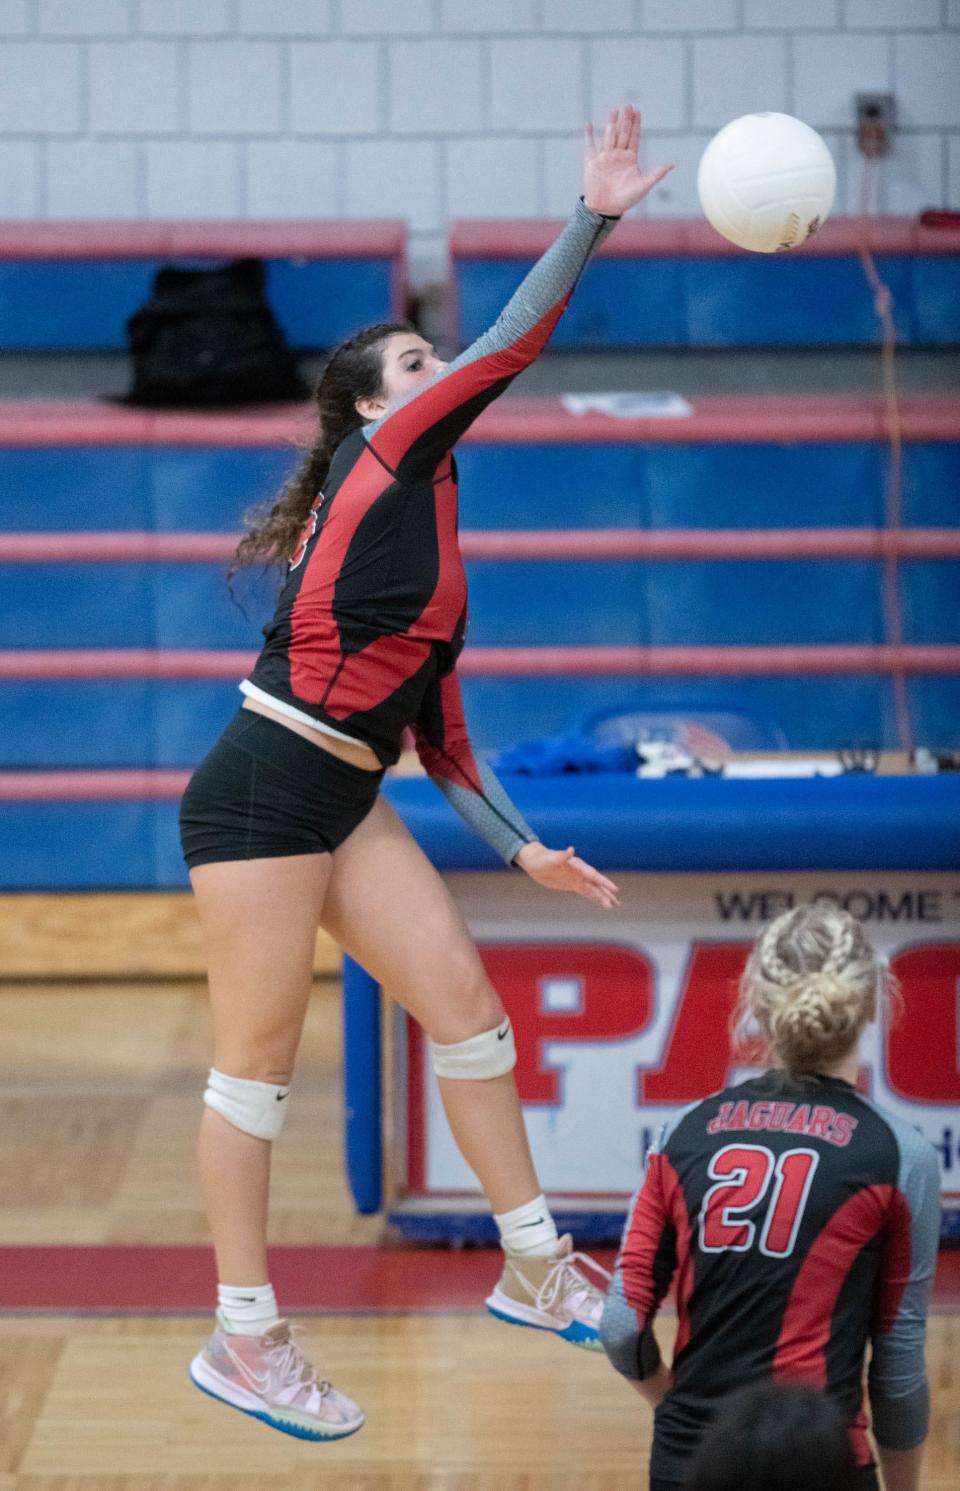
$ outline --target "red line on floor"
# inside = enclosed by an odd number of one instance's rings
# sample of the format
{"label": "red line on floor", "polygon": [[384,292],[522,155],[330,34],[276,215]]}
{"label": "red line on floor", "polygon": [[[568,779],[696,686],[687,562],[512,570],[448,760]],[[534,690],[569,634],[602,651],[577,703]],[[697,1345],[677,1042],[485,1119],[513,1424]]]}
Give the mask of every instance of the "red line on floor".
{"label": "red line on floor", "polygon": [[[0,1247],[0,1310],[89,1311],[128,1313],[174,1313],[212,1308],[216,1281],[212,1251],[205,1247],[119,1246]],[[271,1278],[286,1311],[375,1311],[479,1308],[500,1272],[500,1255],[496,1249],[445,1250],[318,1246],[273,1248],[270,1255]],[[939,1309],[960,1310],[960,1249],[940,1253],[933,1303]],[[612,1251],[604,1248],[593,1255],[606,1266],[612,1268]]]}

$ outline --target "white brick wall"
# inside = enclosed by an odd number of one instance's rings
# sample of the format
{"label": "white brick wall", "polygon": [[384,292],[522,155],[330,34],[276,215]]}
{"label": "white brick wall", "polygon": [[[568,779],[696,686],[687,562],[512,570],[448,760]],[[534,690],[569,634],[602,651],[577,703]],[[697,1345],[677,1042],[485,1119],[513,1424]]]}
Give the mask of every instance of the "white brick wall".
{"label": "white brick wall", "polygon": [[32,30],[30,0],[6,0],[0,8],[0,35],[27,35]]}
{"label": "white brick wall", "polygon": [[455,140],[447,144],[445,173],[447,213],[452,217],[543,216],[546,212],[542,160],[542,142],[528,137],[485,137]]}
{"label": "white brick wall", "polygon": [[803,0],[803,4],[787,3],[783,0],[744,0],[744,25],[748,29],[791,31],[800,31],[808,29],[828,29],[838,25],[840,16],[840,0]]}
{"label": "white brick wall", "polygon": [[131,141],[99,141],[88,140],[52,140],[47,147],[46,213],[51,218],[101,217],[132,218],[144,215],[146,204],[142,186],[141,146]]}
{"label": "white brick wall", "polygon": [[293,44],[290,55],[290,125],[295,134],[324,134],[355,137],[378,133],[385,129],[386,101],[383,85],[386,69],[384,50],[379,41],[351,41]]}
{"label": "white brick wall", "polygon": [[204,140],[153,141],[146,146],[146,212],[150,218],[180,218],[213,219],[234,217],[240,214],[240,201],[238,145],[231,141]]}
{"label": "white brick wall", "polygon": [[246,145],[244,158],[245,206],[247,215],[256,218],[328,218],[341,216],[345,210],[343,187],[342,145],[318,140],[303,141],[287,138],[273,141],[251,141]]}
{"label": "white brick wall", "polygon": [[304,37],[328,35],[333,29],[333,13],[331,0],[240,0],[239,19],[239,30],[244,35],[293,36]]}
{"label": "white brick wall", "polygon": [[483,48],[476,39],[395,40],[388,43],[389,107],[388,123],[391,134],[433,134],[444,136],[479,131],[485,124],[482,96]]}
{"label": "white brick wall", "polygon": [[[131,7],[127,0],[87,0],[81,5],[75,0],[39,0],[38,19],[39,32],[46,35],[77,36],[126,34],[131,31]],[[5,12],[10,6],[11,0],[5,0],[0,10]]]}
{"label": "white brick wall", "polygon": [[749,112],[780,109],[787,112],[788,46],[786,37],[776,35],[754,34],[725,37],[699,37],[693,41],[693,123],[700,127],[718,128],[732,119]]}
{"label": "white brick wall", "polygon": [[941,25],[942,8],[941,0],[844,0],[843,20],[849,29],[936,29]]}
{"label": "white brick wall", "polygon": [[823,34],[795,37],[794,54],[794,112],[813,126],[855,128],[855,93],[867,91],[888,91],[892,85],[889,37],[882,35]]}
{"label": "white brick wall", "polygon": [[908,214],[928,205],[960,206],[960,0],[0,0],[0,216],[404,216],[411,222],[414,277],[443,274],[446,221],[454,216],[566,215],[580,188],[581,127],[586,116],[601,124],[612,105],[632,101],[644,110],[646,161],[673,160],[677,169],[639,209],[652,216],[696,214],[695,168],[711,132],[742,112],[766,109],[795,113],[823,131],[839,167],[838,212],[854,210],[862,168],[854,137],[854,93],[893,90],[899,111],[893,153],[880,169],[881,210]]}
{"label": "white brick wall", "polygon": [[701,34],[716,31],[728,31],[736,28],[738,17],[738,6],[735,0],[644,0],[643,17],[644,29],[648,31],[684,32]]}
{"label": "white brick wall", "polygon": [[185,127],[184,112],[181,108],[181,88],[185,92],[184,60],[175,41],[138,40],[131,42],[96,42],[89,49],[90,128],[93,133],[136,135],[177,132]]}
{"label": "white brick wall", "polygon": [[187,49],[187,108],[189,133],[200,135],[245,135],[277,132],[281,126],[280,49],[269,40],[191,42]]}
{"label": "white brick wall", "polygon": [[905,126],[927,126],[960,127],[960,36],[952,34],[939,36],[908,34],[894,38],[894,87],[898,99],[900,123]]}
{"label": "white brick wall", "polygon": [[687,121],[688,74],[688,44],[681,40],[622,37],[595,41],[590,45],[589,110],[596,123],[602,121],[614,105],[628,102],[640,107],[648,128],[681,129]]}
{"label": "white brick wall", "polygon": [[492,125],[494,130],[512,130],[536,133],[555,130],[568,130],[582,119],[584,105],[583,90],[583,48],[578,40],[552,38],[493,40],[489,43],[492,84]]}
{"label": "white brick wall", "polygon": [[5,42],[0,53],[0,136],[73,134],[81,127],[80,50],[75,44],[67,42],[50,43],[12,39]]}
{"label": "white brick wall", "polygon": [[488,34],[520,32],[535,30],[535,11],[534,0],[483,0],[482,6],[475,0],[441,0],[440,22],[442,31],[451,33]]}
{"label": "white brick wall", "polygon": [[[232,11],[230,0],[188,0],[137,0],[137,13],[139,29],[142,33],[182,36],[224,34],[230,30]],[[75,9],[80,8],[76,0],[71,1]],[[65,5],[72,0],[64,0]]]}
{"label": "white brick wall", "polygon": [[0,217],[12,219],[36,218],[43,215],[40,190],[39,155],[43,147],[32,141],[0,142]]}
{"label": "white brick wall", "polygon": [[417,32],[428,33],[432,29],[434,8],[432,0],[340,0],[340,16],[341,28],[345,34],[393,35]]}
{"label": "white brick wall", "polygon": [[593,33],[632,31],[634,24],[634,6],[631,0],[543,0],[543,27],[548,32],[586,32]]}

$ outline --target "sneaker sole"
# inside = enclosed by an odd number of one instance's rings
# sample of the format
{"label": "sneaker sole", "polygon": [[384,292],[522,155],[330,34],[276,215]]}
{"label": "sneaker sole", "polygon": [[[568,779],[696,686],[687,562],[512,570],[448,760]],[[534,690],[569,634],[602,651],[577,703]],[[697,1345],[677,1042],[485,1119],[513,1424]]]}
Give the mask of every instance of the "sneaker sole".
{"label": "sneaker sole", "polygon": [[[191,1362],[188,1375],[193,1384],[206,1395],[221,1403],[260,1421],[269,1427],[296,1438],[313,1442],[324,1442],[348,1437],[358,1431],[366,1420],[363,1414],[357,1422],[332,1426],[328,1429],[308,1424],[306,1417],[294,1413],[286,1414],[261,1408],[254,1408],[232,1400],[215,1389],[215,1375],[202,1359],[202,1353]],[[201,1376],[207,1376],[208,1382],[201,1380]]]}
{"label": "sneaker sole", "polygon": [[539,1330],[556,1335],[562,1339],[582,1349],[597,1351],[603,1351],[603,1346],[595,1329],[575,1320],[571,1321],[566,1327],[561,1328],[532,1319],[525,1319],[512,1313],[508,1313],[502,1306],[502,1302],[492,1295],[485,1301],[488,1312],[496,1318],[508,1324]]}

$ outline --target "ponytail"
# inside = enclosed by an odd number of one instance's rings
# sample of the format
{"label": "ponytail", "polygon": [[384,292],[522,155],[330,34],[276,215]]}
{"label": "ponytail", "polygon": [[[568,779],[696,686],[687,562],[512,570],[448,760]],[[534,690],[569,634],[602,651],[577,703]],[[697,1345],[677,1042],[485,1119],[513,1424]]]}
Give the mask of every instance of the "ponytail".
{"label": "ponytail", "polygon": [[275,499],[245,515],[245,532],[235,549],[228,571],[228,580],[247,564],[262,558],[267,563],[284,563],[292,557],[314,502],[322,490],[336,449],[350,433],[365,423],[355,407],[358,399],[375,397],[382,388],[382,356],[384,343],[391,334],[413,330],[404,323],[380,323],[362,330],[336,349],[324,366],[315,393],[319,423],[318,437]]}

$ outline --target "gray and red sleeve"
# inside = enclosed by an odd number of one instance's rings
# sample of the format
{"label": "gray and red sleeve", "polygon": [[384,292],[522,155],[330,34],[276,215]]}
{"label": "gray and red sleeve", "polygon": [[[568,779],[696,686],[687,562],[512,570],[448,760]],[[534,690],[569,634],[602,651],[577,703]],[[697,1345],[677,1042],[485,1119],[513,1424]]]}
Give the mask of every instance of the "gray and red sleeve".
{"label": "gray and red sleeve", "polygon": [[600,1338],[611,1364],[628,1379],[639,1382],[655,1374],[662,1357],[652,1325],[679,1263],[673,1197],[677,1181],[665,1150],[668,1138],[689,1109],[685,1109],[665,1128],[648,1156],[644,1182],[631,1204],[600,1324]]}
{"label": "gray and red sleeve", "polygon": [[587,261],[618,221],[590,210],[581,199],[562,233],[528,273],[492,327],[437,376],[362,430],[365,440],[385,466],[401,480],[433,471],[444,453],[450,450],[476,418],[542,351],[567,304]]}
{"label": "gray and red sleeve", "polygon": [[926,1439],[929,1416],[929,1395],[924,1356],[926,1318],[938,1251],[941,1213],[939,1163],[931,1143],[907,1124],[894,1123],[894,1130],[900,1150],[900,1171],[887,1225],[874,1323],[871,1331],[872,1351],[867,1379],[873,1431],[879,1445],[897,1450],[914,1448]]}
{"label": "gray and red sleeve", "polygon": [[417,751],[425,770],[459,815],[509,864],[523,844],[536,840],[537,836],[527,824],[488,765],[474,755],[465,722],[459,680],[454,670],[436,680],[426,693],[413,732]]}

